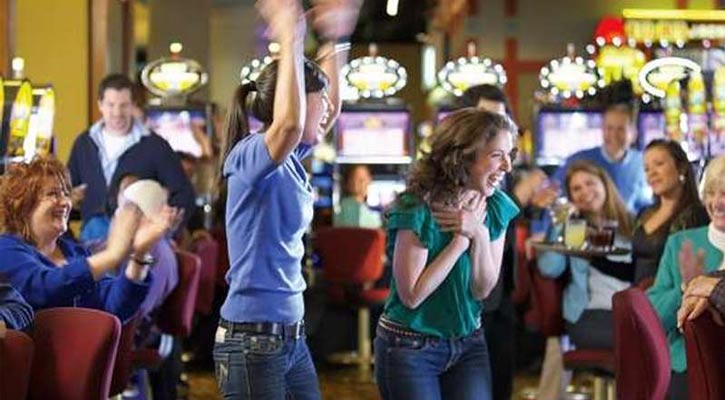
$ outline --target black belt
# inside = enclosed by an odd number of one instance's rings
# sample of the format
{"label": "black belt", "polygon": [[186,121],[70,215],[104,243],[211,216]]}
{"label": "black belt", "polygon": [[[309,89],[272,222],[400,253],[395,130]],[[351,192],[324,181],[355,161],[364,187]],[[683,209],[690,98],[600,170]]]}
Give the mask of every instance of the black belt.
{"label": "black belt", "polygon": [[297,339],[304,335],[304,321],[300,321],[292,324],[285,324],[269,322],[233,322],[222,319],[220,319],[219,325],[228,330],[231,334],[236,333],[250,333],[274,335],[279,335],[288,338]]}

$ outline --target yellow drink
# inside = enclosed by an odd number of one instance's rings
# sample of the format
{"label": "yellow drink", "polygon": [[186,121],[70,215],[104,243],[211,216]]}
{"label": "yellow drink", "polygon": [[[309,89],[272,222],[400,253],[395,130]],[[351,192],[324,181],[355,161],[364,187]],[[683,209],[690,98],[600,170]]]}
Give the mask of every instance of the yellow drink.
{"label": "yellow drink", "polygon": [[565,229],[565,246],[573,248],[578,249],[582,247],[585,241],[586,237],[586,226],[587,228],[586,220],[580,219],[571,219],[566,222]]}

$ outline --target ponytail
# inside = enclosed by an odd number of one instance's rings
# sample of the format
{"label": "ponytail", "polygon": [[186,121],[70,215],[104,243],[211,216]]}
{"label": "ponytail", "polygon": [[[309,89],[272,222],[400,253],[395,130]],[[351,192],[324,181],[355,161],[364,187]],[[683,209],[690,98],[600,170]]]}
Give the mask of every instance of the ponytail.
{"label": "ponytail", "polygon": [[246,109],[247,99],[250,93],[256,90],[254,81],[250,81],[237,87],[234,93],[225,121],[223,130],[224,134],[220,152],[221,156],[219,160],[219,170],[223,175],[223,169],[227,156],[236,144],[250,134],[249,129],[248,115]]}

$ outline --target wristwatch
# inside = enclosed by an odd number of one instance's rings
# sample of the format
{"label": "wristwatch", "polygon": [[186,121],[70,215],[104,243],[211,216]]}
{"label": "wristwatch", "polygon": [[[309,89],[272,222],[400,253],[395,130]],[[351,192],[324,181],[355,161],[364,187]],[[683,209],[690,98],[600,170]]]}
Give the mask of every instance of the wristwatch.
{"label": "wristwatch", "polygon": [[138,255],[134,254],[131,255],[131,259],[136,263],[143,266],[148,266],[152,265],[156,263],[156,259],[150,253],[146,253],[142,256],[144,257],[139,257]]}

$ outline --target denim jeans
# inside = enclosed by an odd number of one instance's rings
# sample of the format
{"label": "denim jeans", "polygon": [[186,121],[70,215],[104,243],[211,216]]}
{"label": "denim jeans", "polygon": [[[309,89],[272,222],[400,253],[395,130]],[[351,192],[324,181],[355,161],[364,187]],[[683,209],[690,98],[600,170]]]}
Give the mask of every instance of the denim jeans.
{"label": "denim jeans", "polygon": [[375,372],[378,384],[383,400],[439,400],[443,399],[462,400],[488,400],[492,399],[489,356],[482,328],[465,337],[444,339],[428,336],[414,338],[396,333],[378,325],[375,341]]}
{"label": "denim jeans", "polygon": [[224,399],[243,400],[319,400],[321,397],[316,373],[304,336],[297,339],[274,335],[228,331],[222,327],[218,327],[215,341],[214,356],[217,383]]}

